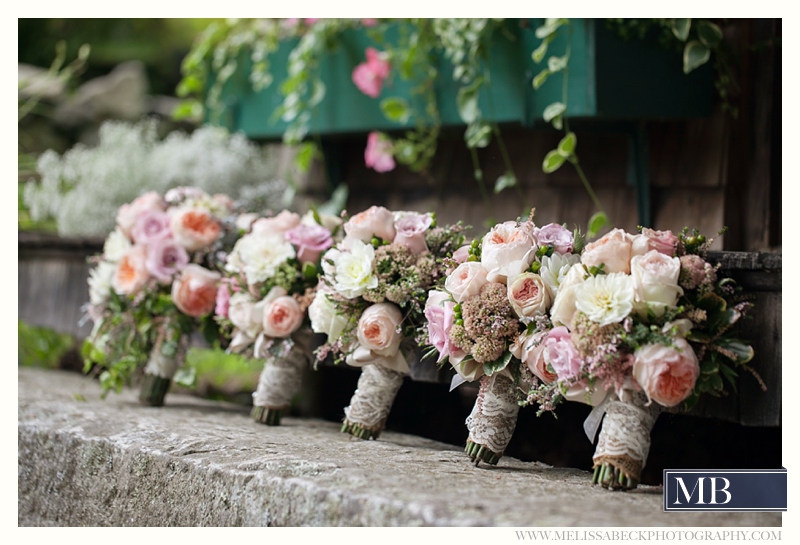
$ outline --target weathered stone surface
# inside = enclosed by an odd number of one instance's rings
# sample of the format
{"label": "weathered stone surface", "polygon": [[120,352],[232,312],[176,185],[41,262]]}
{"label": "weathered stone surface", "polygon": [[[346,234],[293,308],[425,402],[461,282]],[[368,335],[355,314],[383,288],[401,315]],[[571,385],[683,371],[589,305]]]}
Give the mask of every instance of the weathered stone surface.
{"label": "weathered stone surface", "polygon": [[561,469],[504,457],[496,468],[472,467],[459,447],[386,431],[377,441],[362,441],[340,433],[336,423],[285,417],[281,427],[267,427],[251,421],[247,408],[169,393],[164,408],[140,407],[133,390],[101,400],[96,382],[65,372],[19,369],[18,412],[18,525],[23,526],[263,526],[756,526],[781,526],[781,513],[663,513],[661,488],[645,486],[628,493],[612,492],[590,486],[590,474],[575,469]]}

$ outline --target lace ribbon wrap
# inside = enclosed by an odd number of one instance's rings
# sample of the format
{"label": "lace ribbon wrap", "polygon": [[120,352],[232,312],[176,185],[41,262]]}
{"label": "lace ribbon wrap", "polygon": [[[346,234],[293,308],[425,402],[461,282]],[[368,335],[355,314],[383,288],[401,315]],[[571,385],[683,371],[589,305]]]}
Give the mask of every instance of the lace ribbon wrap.
{"label": "lace ribbon wrap", "polygon": [[275,356],[269,353],[265,355],[265,364],[260,376],[256,391],[252,394],[254,406],[272,409],[286,409],[290,407],[291,400],[301,388],[303,369],[310,365],[312,356],[311,344],[312,340],[312,332],[304,330],[298,330],[291,338],[294,343],[286,354]]}
{"label": "lace ribbon wrap", "polygon": [[513,388],[512,380],[503,374],[499,374],[492,377],[484,376],[480,379],[480,389],[474,407],[466,420],[466,424],[469,431],[469,440],[484,447],[488,448],[499,457],[504,451],[511,439],[517,422],[519,407]]}
{"label": "lace ribbon wrap", "polygon": [[406,374],[386,367],[378,363],[362,366],[362,371],[357,384],[357,388],[352,397],[349,406],[344,409],[345,417],[345,423],[356,424],[365,429],[372,431],[375,436],[383,429],[395,398]]}
{"label": "lace ribbon wrap", "polygon": [[624,401],[617,399],[611,400],[607,405],[598,442],[593,459],[595,468],[605,462],[617,467],[636,480],[640,479],[641,470],[645,465],[651,444],[650,433],[663,407],[654,402],[648,406],[647,396],[640,392],[632,392],[629,400]]}

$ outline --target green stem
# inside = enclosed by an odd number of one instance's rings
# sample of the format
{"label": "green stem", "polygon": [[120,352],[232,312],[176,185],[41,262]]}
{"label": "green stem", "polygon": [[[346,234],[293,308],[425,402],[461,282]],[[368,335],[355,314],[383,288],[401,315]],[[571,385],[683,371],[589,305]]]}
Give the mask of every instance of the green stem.
{"label": "green stem", "polygon": [[578,162],[577,156],[573,155],[570,161],[575,168],[586,190],[589,194],[598,211],[602,211],[603,209],[586,176],[583,171]]}

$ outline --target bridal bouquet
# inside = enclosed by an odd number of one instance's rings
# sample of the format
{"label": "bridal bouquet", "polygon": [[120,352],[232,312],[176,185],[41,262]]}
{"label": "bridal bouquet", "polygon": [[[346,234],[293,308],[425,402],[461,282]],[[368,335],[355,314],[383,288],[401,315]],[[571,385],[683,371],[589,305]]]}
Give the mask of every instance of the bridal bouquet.
{"label": "bridal bouquet", "polygon": [[480,240],[473,241],[466,261],[458,265],[447,277],[442,288],[431,292],[426,307],[427,343],[442,365],[447,362],[456,370],[452,388],[466,381],[480,380],[479,393],[472,411],[466,422],[469,433],[466,450],[472,461],[496,464],[502,456],[515,428],[520,404],[533,377],[529,369],[521,364],[525,349],[525,340],[530,332],[545,332],[551,328],[548,314],[568,270],[578,261],[583,240],[579,232],[573,233],[554,223],[537,228],[531,217],[526,221],[509,221],[496,225]]}
{"label": "bridal bouquet", "polygon": [[322,218],[313,212],[301,218],[298,214],[285,210],[273,217],[256,219],[248,227],[248,232],[238,240],[227,258],[216,307],[217,320],[225,336],[230,338],[229,350],[238,353],[248,351],[254,358],[264,358],[265,362],[253,400],[253,419],[268,425],[279,425],[283,412],[289,408],[292,398],[300,390],[303,368],[309,364],[312,357],[312,333],[308,327],[307,308],[313,299],[318,279],[320,255],[334,244],[333,232],[338,226],[338,218]]}
{"label": "bridal bouquet", "polygon": [[416,335],[425,318],[424,312],[428,291],[443,281],[448,268],[455,265],[454,255],[463,245],[465,228],[460,224],[438,227],[434,215],[414,212],[394,212],[382,207],[375,206],[354,216],[344,223],[345,238],[323,256],[320,286],[309,312],[313,331],[327,334],[327,342],[317,349],[317,360],[321,361],[331,355],[336,363],[343,361],[350,365],[363,368],[357,388],[345,413],[342,431],[364,439],[377,438],[382,430],[404,376],[410,372],[408,360],[416,357]]}
{"label": "bridal bouquet", "polygon": [[212,317],[220,274],[220,259],[235,235],[233,203],[226,195],[209,195],[195,187],[180,187],[169,190],[163,197],[155,192],[147,192],[118,210],[115,229],[106,239],[102,255],[95,258],[88,282],[90,298],[86,313],[94,322],[93,331],[84,346],[85,372],[97,367],[104,397],[110,390],[118,391],[144,363],[144,372],[140,396],[141,403],[157,406],[163,404],[165,395],[177,370],[183,362],[190,334],[199,329],[212,336],[216,333]]}
{"label": "bridal bouquet", "polygon": [[711,241],[687,228],[677,237],[670,232],[643,229],[635,236],[617,228],[584,248],[579,261],[566,270],[550,310],[547,328],[528,331],[520,340],[520,356],[535,376],[527,401],[539,403],[541,410],[552,410],[565,398],[588,402],[596,406],[584,427],[592,441],[602,418],[603,427],[594,456],[594,482],[608,488],[627,489],[636,487],[650,447],[650,432],[661,409],[685,404],[690,408],[702,394],[721,395],[724,377],[733,386],[737,368],[753,370],[746,365],[753,357],[753,348],[736,337],[731,329],[752,305],[739,296],[732,280],[721,277],[717,268],[704,258]]}

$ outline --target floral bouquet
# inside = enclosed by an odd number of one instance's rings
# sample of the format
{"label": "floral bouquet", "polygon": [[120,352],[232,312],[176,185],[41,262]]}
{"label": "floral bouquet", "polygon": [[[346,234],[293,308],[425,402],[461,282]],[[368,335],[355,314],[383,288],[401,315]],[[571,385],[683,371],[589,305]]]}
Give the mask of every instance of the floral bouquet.
{"label": "floral bouquet", "polygon": [[230,338],[229,350],[238,353],[248,350],[253,357],[266,359],[253,399],[253,419],[268,425],[279,425],[283,412],[289,408],[293,397],[301,388],[303,368],[312,360],[312,333],[309,328],[306,311],[313,298],[317,283],[320,255],[334,244],[332,233],[338,226],[338,218],[322,218],[313,212],[302,218],[297,214],[285,210],[273,217],[256,219],[246,228],[250,231],[239,239],[228,256],[216,306],[217,319],[225,336]]}
{"label": "floral bouquet", "polygon": [[404,376],[410,372],[408,360],[416,357],[416,333],[425,320],[424,309],[429,290],[444,280],[447,269],[455,264],[453,257],[464,241],[462,224],[438,228],[433,214],[410,212],[393,212],[381,207],[375,206],[354,216],[344,223],[345,238],[323,256],[322,266],[324,271],[317,294],[309,309],[312,330],[327,334],[327,342],[317,349],[317,360],[321,361],[332,355],[335,363],[343,361],[362,370],[357,389],[344,411],[345,415],[342,431],[364,439],[376,438],[380,435]]}
{"label": "floral bouquet", "polygon": [[210,196],[193,186],[170,189],[163,197],[155,192],[147,192],[118,210],[115,229],[106,239],[102,255],[95,258],[88,282],[90,298],[86,313],[94,322],[93,331],[84,346],[85,372],[97,367],[104,396],[111,389],[118,391],[144,363],[140,402],[160,407],[176,372],[183,362],[190,334],[199,329],[212,338],[217,332],[212,318],[220,275],[220,258],[231,244],[235,233],[232,201],[225,195]]}
{"label": "floral bouquet", "polygon": [[630,489],[636,487],[649,451],[651,430],[661,410],[684,403],[689,409],[701,394],[721,395],[724,378],[734,385],[737,367],[756,373],[747,364],[753,357],[752,347],[735,337],[730,329],[752,306],[738,294],[732,279],[720,277],[718,269],[704,258],[711,241],[694,231],[685,230],[679,235],[644,228],[635,236],[617,228],[584,248],[579,263],[571,264],[560,284],[544,328],[530,329],[522,339],[520,356],[535,376],[527,401],[539,403],[541,410],[551,410],[565,398],[591,403],[595,408],[583,427],[592,441],[602,419],[602,429],[594,456],[594,482],[611,489]]}
{"label": "floral bouquet", "polygon": [[469,433],[465,450],[477,466],[481,461],[496,465],[513,435],[521,402],[525,401],[532,375],[526,366],[521,365],[527,332],[548,330],[549,326],[547,315],[568,269],[580,260],[577,254],[584,241],[579,232],[573,234],[560,225],[551,224],[538,228],[530,217],[527,221],[509,221],[496,225],[480,240],[473,241],[469,250],[469,257],[447,276],[443,288],[430,293],[426,308],[428,344],[440,363],[449,362],[457,373],[452,384],[453,388],[466,381],[480,380],[480,388],[474,407],[466,422]]}

